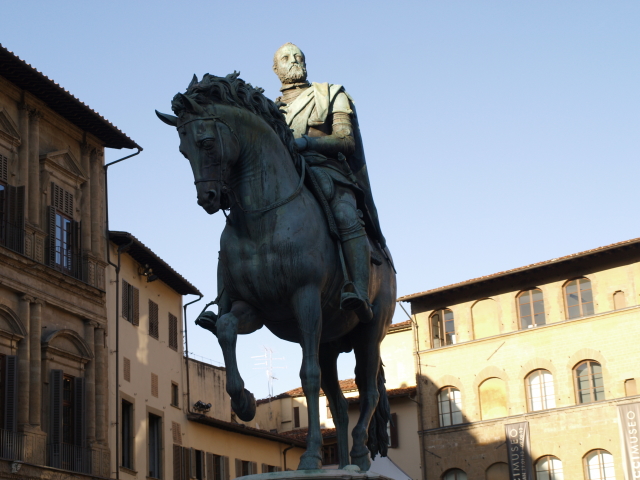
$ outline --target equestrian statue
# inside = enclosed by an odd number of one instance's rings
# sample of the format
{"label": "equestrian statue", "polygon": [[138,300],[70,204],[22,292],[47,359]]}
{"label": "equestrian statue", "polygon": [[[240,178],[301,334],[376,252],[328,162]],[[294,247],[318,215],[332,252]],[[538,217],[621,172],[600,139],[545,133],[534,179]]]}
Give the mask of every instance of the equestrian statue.
{"label": "equestrian statue", "polygon": [[[265,97],[262,90],[242,81],[237,72],[223,77],[207,74],[199,81],[195,74],[185,93],[178,93],[171,102],[174,115],[155,112],[162,121],[177,128],[180,139],[179,150],[191,163],[199,205],[211,215],[222,209],[227,221],[221,237],[217,274],[218,312],[204,311],[195,322],[217,335],[227,370],[227,389],[234,412],[245,422],[254,419],[256,405],[254,396],[246,390],[236,362],[236,335],[252,333],[264,326],[283,340],[300,343],[303,353],[300,377],[308,408],[307,450],[301,458],[298,470],[320,469],[322,462],[322,440],[319,416],[320,388],[325,392],[336,427],[339,467],[353,464],[365,471],[370,467],[369,456],[386,455],[388,442],[387,425],[391,418],[379,348],[395,310],[396,281],[392,258],[382,234],[372,197],[354,103],[340,85],[307,83],[305,57],[294,44],[285,44],[275,53],[274,70],[284,84],[277,104]],[[355,377],[360,399],[360,416],[352,432],[353,446],[348,450],[348,404],[340,388],[336,363],[339,354],[353,350],[356,358]]]}

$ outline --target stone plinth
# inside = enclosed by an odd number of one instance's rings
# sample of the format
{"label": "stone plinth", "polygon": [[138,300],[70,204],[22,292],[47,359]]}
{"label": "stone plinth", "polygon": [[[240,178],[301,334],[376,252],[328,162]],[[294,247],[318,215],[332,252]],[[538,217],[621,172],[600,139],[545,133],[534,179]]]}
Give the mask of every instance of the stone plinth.
{"label": "stone plinth", "polygon": [[354,465],[348,465],[343,469],[297,470],[293,471],[275,472],[257,474],[240,477],[244,480],[393,480],[388,477],[372,472],[364,472]]}

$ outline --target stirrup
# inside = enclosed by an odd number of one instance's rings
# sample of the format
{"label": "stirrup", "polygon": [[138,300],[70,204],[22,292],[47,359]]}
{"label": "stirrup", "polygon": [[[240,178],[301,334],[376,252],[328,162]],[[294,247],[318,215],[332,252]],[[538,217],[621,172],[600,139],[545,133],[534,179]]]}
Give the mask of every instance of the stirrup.
{"label": "stirrup", "polygon": [[361,298],[357,294],[350,292],[343,292],[341,296],[341,309],[349,311],[354,311],[362,323],[367,323],[373,319],[373,314],[371,306],[368,301]]}

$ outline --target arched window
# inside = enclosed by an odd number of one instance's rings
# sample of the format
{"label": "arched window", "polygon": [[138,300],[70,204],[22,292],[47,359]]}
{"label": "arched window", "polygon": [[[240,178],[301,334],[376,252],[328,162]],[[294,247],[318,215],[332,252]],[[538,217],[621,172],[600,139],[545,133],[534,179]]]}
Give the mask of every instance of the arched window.
{"label": "arched window", "polygon": [[459,424],[463,422],[462,412],[461,397],[460,391],[454,387],[444,387],[438,394],[439,423],[441,427]]}
{"label": "arched window", "polygon": [[602,400],[605,400],[605,393],[603,381],[602,367],[599,363],[590,360],[579,363],[574,370],[576,397],[579,404],[589,403]]}
{"label": "arched window", "polygon": [[445,473],[442,478],[444,480],[467,480],[467,476],[466,474],[463,470],[459,469],[455,468],[457,469],[452,469],[446,472]]}
{"label": "arched window", "polygon": [[545,317],[543,295],[542,291],[539,289],[533,289],[520,293],[518,296],[518,306],[520,321],[520,329],[526,329],[546,324]]}
{"label": "arched window", "polygon": [[472,316],[474,332],[474,339],[484,338],[500,334],[500,316],[497,302],[492,299],[489,298],[478,301],[472,308]]}
{"label": "arched window", "polygon": [[540,369],[533,372],[526,377],[526,388],[529,410],[530,412],[549,409],[556,406],[555,401],[553,377],[549,371]]}
{"label": "arched window", "polygon": [[623,291],[616,291],[613,296],[614,302],[614,309],[617,310],[622,309],[626,307],[626,302],[625,295]]}
{"label": "arched window", "polygon": [[481,411],[482,420],[505,417],[508,415],[507,410],[507,405],[506,386],[504,381],[499,378],[496,377],[485,380],[479,387],[479,391]]}
{"label": "arched window", "polygon": [[485,480],[510,480],[509,469],[508,464],[501,462],[497,462],[499,463],[495,463],[488,468],[485,473]]}
{"label": "arched window", "polygon": [[567,311],[567,315],[569,319],[577,318],[592,315],[594,314],[594,307],[592,289],[590,280],[586,278],[581,278],[571,281],[565,285],[565,295]]}
{"label": "arched window", "polygon": [[433,348],[437,348],[442,346],[451,345],[456,343],[455,325],[453,312],[449,309],[442,309],[435,312],[431,315],[432,334]]}
{"label": "arched window", "polygon": [[599,449],[589,452],[584,458],[584,468],[588,480],[615,480],[615,476],[613,456],[605,450]]}
{"label": "arched window", "polygon": [[561,460],[553,456],[548,455],[540,458],[535,464],[536,480],[564,480],[562,465]]}

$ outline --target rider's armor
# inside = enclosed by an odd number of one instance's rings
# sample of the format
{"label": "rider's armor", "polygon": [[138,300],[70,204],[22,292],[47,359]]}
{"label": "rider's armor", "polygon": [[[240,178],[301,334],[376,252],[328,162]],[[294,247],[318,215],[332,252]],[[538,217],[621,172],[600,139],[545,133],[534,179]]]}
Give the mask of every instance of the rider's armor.
{"label": "rider's armor", "polygon": [[[277,99],[297,140],[297,144],[306,159],[332,211],[347,266],[354,288],[343,289],[340,306],[346,310],[355,310],[363,321],[368,321],[372,316],[368,293],[371,253],[367,229],[384,249],[384,243],[372,198],[353,105],[349,97],[340,86],[324,84],[304,84],[285,85],[282,90],[283,95]],[[328,91],[324,104],[320,101],[316,104],[303,98],[293,104],[303,93],[305,97],[319,96]],[[328,110],[318,115],[316,110],[323,108]]]}

